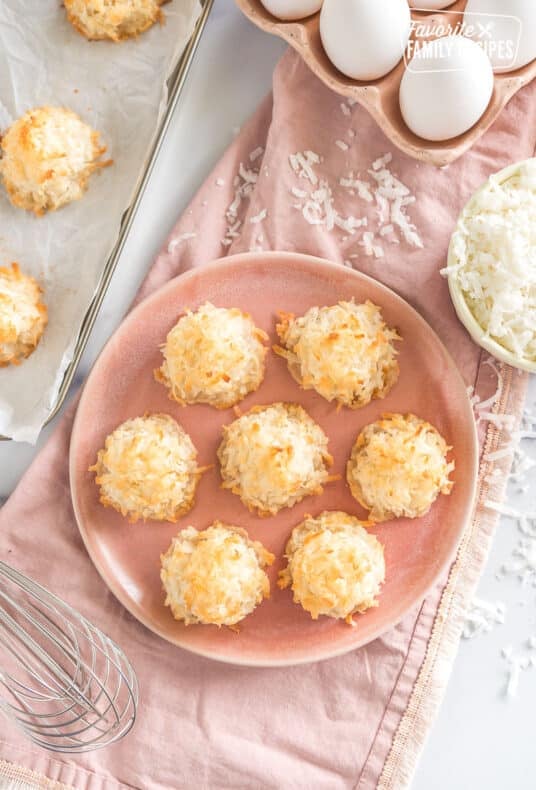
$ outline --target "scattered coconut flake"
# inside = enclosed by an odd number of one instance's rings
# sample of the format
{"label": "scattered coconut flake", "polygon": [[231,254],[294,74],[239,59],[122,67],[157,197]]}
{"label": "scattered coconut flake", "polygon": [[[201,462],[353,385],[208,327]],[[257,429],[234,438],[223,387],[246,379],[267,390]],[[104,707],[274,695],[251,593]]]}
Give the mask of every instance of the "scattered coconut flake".
{"label": "scattered coconut flake", "polygon": [[228,225],[225,235],[221,242],[223,246],[229,247],[237,237],[243,220],[239,216],[239,211],[244,217],[245,209],[244,203],[249,201],[253,192],[258,176],[258,172],[248,168],[241,162],[239,166],[238,174],[234,177],[233,182],[234,193],[232,201],[228,207],[226,213],[226,217]]}
{"label": "scattered coconut flake", "polygon": [[168,253],[172,253],[179,245],[186,241],[191,239],[196,238],[197,234],[194,232],[185,232],[176,237],[169,242],[168,247]]}
{"label": "scattered coconut flake", "polygon": [[501,566],[500,571],[501,576],[515,576],[523,586],[529,586],[536,587],[536,542],[533,538],[520,540],[512,553],[512,559]]}
{"label": "scattered coconut flake", "polygon": [[415,203],[416,197],[410,193],[409,188],[390,171],[387,166],[392,160],[392,154],[388,153],[375,160],[367,171],[374,181],[375,186],[357,177],[352,173],[339,180],[340,185],[351,190],[355,189],[360,197],[377,205],[380,230],[386,225],[398,230],[402,238],[411,246],[422,249],[423,243],[415,226],[410,220],[407,214],[407,207]]}
{"label": "scattered coconut flake", "polygon": [[[520,535],[509,557],[502,563],[496,576],[497,581],[505,579],[515,579],[522,589],[533,591],[536,587],[536,511],[522,506],[516,507],[487,498],[484,503],[485,507],[494,511],[516,523]],[[524,409],[520,429],[513,431],[509,425],[501,427],[510,431],[509,439],[495,450],[486,454],[483,460],[491,464],[512,457],[512,468],[508,476],[510,486],[515,485],[518,490],[534,491],[534,479],[528,486],[528,475],[533,475],[536,464],[536,459],[522,449],[523,442],[532,440],[531,434],[534,423],[534,416],[530,409]],[[532,618],[530,624],[532,633],[528,634],[523,643],[523,651],[533,651],[532,655],[522,651],[515,656],[511,646],[504,649],[502,654],[508,665],[507,669],[506,696],[511,698],[516,696],[522,672],[536,667],[536,638]],[[482,419],[487,418],[488,414],[485,409],[498,407],[503,389],[502,369],[494,360],[485,360],[497,375],[497,391],[489,398],[476,405],[475,411]],[[498,467],[487,476],[491,483],[502,477],[503,473]],[[476,623],[470,623],[469,628],[486,628],[476,617]],[[528,597],[517,604],[527,607]]]}
{"label": "scattered coconut flake", "polygon": [[511,698],[516,697],[519,683],[520,671],[521,667],[518,661],[511,661],[509,665],[509,671],[506,690],[506,696]]}
{"label": "scattered coconut flake", "polygon": [[372,169],[375,171],[379,170],[383,168],[392,161],[392,154],[389,152],[377,159],[372,163]]}
{"label": "scattered coconut flake", "polygon": [[373,244],[372,244],[374,237],[374,233],[369,231],[364,232],[361,241],[359,242],[364,248],[366,256],[373,256]]}
{"label": "scattered coconut flake", "polygon": [[318,203],[309,200],[302,206],[298,206],[296,207],[301,208],[304,219],[311,225],[324,225],[324,218],[320,215],[321,209]]}
{"label": "scattered coconut flake", "polygon": [[505,622],[506,606],[503,602],[491,603],[475,597],[472,602],[471,608],[467,615],[462,634],[463,638],[467,639],[471,639],[478,635],[490,632],[494,626]]}
{"label": "scattered coconut flake", "polygon": [[387,224],[382,227],[379,232],[380,236],[384,237],[389,235],[393,233],[394,231],[394,226],[391,224]]}
{"label": "scattered coconut flake", "polygon": [[384,253],[383,248],[379,245],[375,244],[374,246],[373,244],[373,253],[375,258],[380,258],[384,257]]}
{"label": "scattered coconut flake", "polygon": [[290,154],[289,159],[291,166],[294,171],[300,178],[304,178],[308,180],[315,186],[318,182],[318,178],[314,171],[313,166],[320,163],[320,156],[312,151],[308,150],[303,152],[298,152],[295,154]]}
{"label": "scattered coconut flake", "polygon": [[346,117],[347,115],[347,117],[351,115],[351,111],[349,107],[345,102],[341,102],[340,105],[341,110]]}
{"label": "scattered coconut flake", "polygon": [[[387,166],[393,160],[390,152],[374,160],[368,172],[373,182],[361,178],[353,172],[339,178],[338,184],[367,203],[376,205],[377,220],[360,242],[367,255],[379,258],[384,257],[384,250],[380,243],[372,243],[377,231],[381,237],[388,237],[389,243],[400,244],[397,234],[411,246],[423,248],[423,243],[407,212],[407,208],[415,202],[415,196],[411,194],[409,188],[393,175]],[[307,224],[325,227],[329,231],[338,228],[348,235],[354,235],[357,228],[369,226],[369,217],[343,216],[335,204],[335,196],[329,182],[319,176],[316,167],[321,161],[320,155],[310,150],[289,154],[289,162],[293,173],[299,178],[309,182],[309,190],[292,185],[289,192],[300,202],[293,203],[293,207],[300,211]],[[336,145],[343,150],[348,150],[348,144],[338,138]]]}
{"label": "scattered coconut flake", "polygon": [[379,245],[374,243],[375,238],[374,233],[370,231],[363,232],[362,238],[359,242],[360,245],[364,247],[365,253],[368,256],[373,256],[376,258],[380,258],[384,256],[383,248]]}
{"label": "scattered coconut flake", "polygon": [[245,167],[241,161],[239,168],[239,176],[246,182],[251,184],[255,184],[258,179],[258,171],[254,171]]}
{"label": "scattered coconut flake", "polygon": [[250,217],[249,222],[252,224],[258,224],[262,222],[267,217],[267,213],[268,213],[266,209],[262,209],[258,214],[252,217]]}
{"label": "scattered coconut flake", "polygon": [[355,177],[353,173],[350,173],[348,177],[342,177],[338,180],[340,185],[351,190],[356,190],[359,197],[370,203],[375,200],[371,191],[371,185],[367,182]]}
{"label": "scattered coconut flake", "polygon": [[507,646],[501,650],[501,655],[507,664],[507,679],[505,693],[508,698],[514,698],[517,694],[521,672],[533,668],[536,664],[536,657],[521,654],[515,655],[511,646]]}
{"label": "scattered coconut flake", "polygon": [[223,187],[225,183],[223,178],[217,178],[215,182],[216,186],[221,187]]}
{"label": "scattered coconut flake", "polygon": [[255,162],[258,158],[262,156],[264,152],[264,148],[260,146],[259,146],[253,150],[249,155],[249,158],[251,162]]}
{"label": "scattered coconut flake", "polygon": [[334,224],[342,230],[350,234],[350,235],[354,235],[357,228],[364,226],[366,226],[366,218],[358,218],[351,216],[345,218],[341,216],[337,213],[335,213],[334,220]]}

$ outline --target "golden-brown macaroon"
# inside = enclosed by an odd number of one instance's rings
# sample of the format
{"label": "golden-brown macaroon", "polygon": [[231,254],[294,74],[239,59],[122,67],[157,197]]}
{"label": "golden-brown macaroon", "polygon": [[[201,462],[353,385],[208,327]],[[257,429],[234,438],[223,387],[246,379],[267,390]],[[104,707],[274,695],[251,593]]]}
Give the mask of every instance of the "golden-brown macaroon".
{"label": "golden-brown macaroon", "polygon": [[188,311],[170,331],[163,347],[164,363],[155,373],[155,378],[168,388],[170,398],[183,405],[201,403],[212,405],[219,409],[229,408],[257,389],[263,380],[267,347],[262,343],[268,339],[265,332],[256,327],[250,316],[237,308],[220,308],[207,302],[194,312]]}
{"label": "golden-brown macaroon", "polygon": [[90,175],[97,169],[109,165],[111,161],[98,161],[107,148],[99,142],[99,135],[75,113],[65,108],[45,106],[28,111],[10,126],[1,139],[0,174],[12,204],[40,215],[59,208],[81,197],[86,189]]}
{"label": "golden-brown macaroon", "polygon": [[17,365],[34,351],[42,336],[47,323],[47,309],[41,300],[42,290],[34,278],[21,272],[17,263],[12,263],[10,267],[0,267],[0,368],[12,364]]}
{"label": "golden-brown macaroon", "polygon": [[90,40],[110,40],[117,42],[140,35],[157,22],[163,23],[164,17],[160,6],[164,0],[63,0],[68,19],[78,32]]}
{"label": "golden-brown macaroon", "polygon": [[264,567],[272,564],[275,558],[260,542],[250,540],[243,529],[216,521],[211,526],[201,532],[190,526],[184,529],[174,538],[168,550],[161,558],[161,578],[166,594],[165,604],[169,606],[175,619],[182,621],[187,625],[198,623],[233,627],[254,610],[259,603],[270,595],[270,585]]}
{"label": "golden-brown macaroon", "polygon": [[367,405],[373,398],[383,398],[397,381],[399,370],[393,341],[400,339],[396,331],[385,324],[379,307],[368,301],[359,305],[352,301],[340,301],[337,305],[310,308],[303,316],[297,318],[291,314],[280,313],[281,321],[277,326],[277,332],[283,347],[275,346],[275,352],[286,359],[290,373],[303,389],[313,389],[326,399],[356,409]]}
{"label": "golden-brown macaroon", "polygon": [[274,515],[282,508],[292,506],[307,496],[321,494],[325,483],[338,479],[327,472],[333,461],[328,451],[328,439],[321,427],[313,420],[300,405],[289,403],[275,403],[267,406],[257,406],[228,425],[223,427],[223,440],[218,450],[223,487],[238,495],[246,507],[262,516]]}
{"label": "golden-brown macaroon", "polygon": [[97,461],[89,470],[96,473],[96,482],[100,489],[100,500],[103,505],[113,507],[132,522],[148,519],[174,522],[193,507],[197,484],[201,475],[208,467],[201,468],[197,466],[197,452],[188,434],[171,416],[164,414],[152,414],[127,420],[121,424],[106,438],[104,448],[98,452]]}
{"label": "golden-brown macaroon", "polygon": [[447,460],[447,454],[451,448],[433,425],[411,414],[386,414],[379,420],[366,426],[357,437],[347,467],[347,479],[353,496],[369,513],[370,520],[378,522],[400,517],[415,518],[425,515],[440,493],[449,494],[453,486],[449,476],[455,465]]}
{"label": "golden-brown macaroon", "polygon": [[294,602],[300,604],[315,620],[321,615],[344,620],[354,626],[352,616],[378,605],[377,598],[385,578],[385,565],[383,547],[376,537],[365,530],[368,524],[342,511],[325,511],[316,517],[306,515],[304,521],[294,528],[285,550],[285,556],[288,562],[287,567],[280,571],[278,585],[282,588],[291,586]]}

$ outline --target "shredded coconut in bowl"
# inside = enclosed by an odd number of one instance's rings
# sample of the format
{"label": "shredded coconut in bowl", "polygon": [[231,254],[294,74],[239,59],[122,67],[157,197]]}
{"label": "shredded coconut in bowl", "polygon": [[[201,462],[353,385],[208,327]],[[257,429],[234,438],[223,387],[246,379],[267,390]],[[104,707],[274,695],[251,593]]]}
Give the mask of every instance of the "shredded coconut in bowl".
{"label": "shredded coconut in bowl", "polygon": [[523,162],[515,173],[504,181],[500,174],[492,175],[486,184],[464,208],[452,238],[449,253],[449,265],[442,271],[461,291],[468,307],[485,334],[485,338],[490,338],[522,360],[536,362],[536,158]]}

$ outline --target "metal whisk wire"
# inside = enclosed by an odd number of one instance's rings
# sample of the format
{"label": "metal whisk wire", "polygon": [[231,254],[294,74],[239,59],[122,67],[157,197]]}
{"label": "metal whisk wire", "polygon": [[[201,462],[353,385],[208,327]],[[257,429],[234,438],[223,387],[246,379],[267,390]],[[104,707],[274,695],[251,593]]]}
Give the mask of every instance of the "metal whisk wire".
{"label": "metal whisk wire", "polygon": [[133,668],[121,649],[106,635],[58,597],[0,560],[0,709],[36,744],[52,751],[78,753],[110,745],[125,736],[134,724],[138,700],[138,684]]}

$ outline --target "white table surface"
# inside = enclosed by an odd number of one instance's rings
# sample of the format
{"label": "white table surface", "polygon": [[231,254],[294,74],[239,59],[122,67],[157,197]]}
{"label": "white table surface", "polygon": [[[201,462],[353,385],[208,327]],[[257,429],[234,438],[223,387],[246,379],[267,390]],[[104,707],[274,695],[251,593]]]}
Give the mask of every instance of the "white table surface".
{"label": "white table surface", "polygon": [[[73,392],[85,377],[101,347],[120,321],[144,275],[181,210],[233,137],[233,130],[247,118],[270,87],[272,69],[284,48],[281,42],[259,31],[243,18],[230,0],[217,0],[185,90],[174,117],[143,202],[81,364]],[[487,600],[503,600],[508,606],[507,622],[490,633],[462,643],[443,704],[420,763],[413,785],[414,790],[534,790],[536,786],[536,760],[535,723],[533,702],[536,698],[536,668],[522,673],[518,696],[511,701],[504,698],[505,662],[500,656],[500,648],[510,643],[517,652],[531,632],[536,635],[536,590],[528,591],[515,579],[498,582],[494,576],[501,563],[510,556],[518,537],[514,522],[504,521],[498,532],[478,594]],[[37,446],[0,442],[0,500],[7,497],[54,427],[57,419],[44,430]],[[530,401],[536,400],[536,380],[532,379]],[[509,501],[514,505],[517,498],[514,492]]]}

